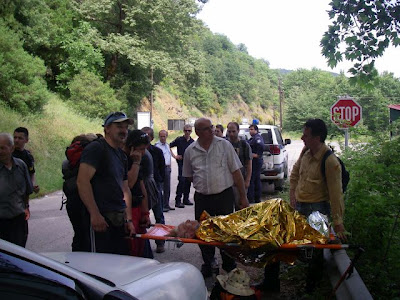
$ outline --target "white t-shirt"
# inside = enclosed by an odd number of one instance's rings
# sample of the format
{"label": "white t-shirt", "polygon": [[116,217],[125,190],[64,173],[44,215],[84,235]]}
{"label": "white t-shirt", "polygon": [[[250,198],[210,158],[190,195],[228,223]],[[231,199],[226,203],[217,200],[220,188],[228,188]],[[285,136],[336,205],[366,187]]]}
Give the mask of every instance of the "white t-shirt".
{"label": "white t-shirt", "polygon": [[233,180],[232,173],[241,168],[242,165],[233,147],[230,142],[224,139],[214,136],[213,140],[208,150],[203,149],[197,141],[193,143],[186,149],[183,164],[183,177],[193,177],[193,185],[196,191],[206,195],[217,194],[232,186],[234,182]]}

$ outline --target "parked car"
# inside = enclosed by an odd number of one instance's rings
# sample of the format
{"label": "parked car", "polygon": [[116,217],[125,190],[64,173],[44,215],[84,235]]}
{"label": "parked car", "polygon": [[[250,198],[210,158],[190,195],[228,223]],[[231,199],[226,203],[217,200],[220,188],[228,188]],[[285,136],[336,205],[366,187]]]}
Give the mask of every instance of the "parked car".
{"label": "parked car", "polygon": [[41,255],[0,239],[0,299],[160,299],[200,299],[205,300],[208,296],[206,287],[202,275],[198,269],[190,264],[178,262],[170,263],[160,263],[156,260],[120,255],[76,252],[66,253],[45,253]]}
{"label": "parked car", "polygon": [[[257,125],[260,133],[264,140],[265,147],[263,155],[263,165],[261,171],[261,180],[263,193],[264,192],[272,193],[275,189],[282,189],[285,180],[288,176],[288,153],[284,146],[291,143],[290,139],[283,140],[281,133],[278,127],[273,125]],[[250,139],[249,124],[243,124],[239,126],[239,137],[246,140]]]}

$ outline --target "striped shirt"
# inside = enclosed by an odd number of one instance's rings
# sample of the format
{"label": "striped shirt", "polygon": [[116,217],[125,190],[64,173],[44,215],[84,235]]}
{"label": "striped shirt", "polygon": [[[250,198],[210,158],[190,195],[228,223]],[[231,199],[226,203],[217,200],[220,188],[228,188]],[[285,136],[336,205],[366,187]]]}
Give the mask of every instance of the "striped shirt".
{"label": "striped shirt", "polygon": [[232,145],[225,139],[214,136],[213,140],[208,150],[203,149],[197,141],[193,142],[186,150],[183,165],[183,177],[193,177],[193,186],[197,192],[206,195],[217,194],[232,186],[234,182],[233,180],[232,173],[243,167]]}

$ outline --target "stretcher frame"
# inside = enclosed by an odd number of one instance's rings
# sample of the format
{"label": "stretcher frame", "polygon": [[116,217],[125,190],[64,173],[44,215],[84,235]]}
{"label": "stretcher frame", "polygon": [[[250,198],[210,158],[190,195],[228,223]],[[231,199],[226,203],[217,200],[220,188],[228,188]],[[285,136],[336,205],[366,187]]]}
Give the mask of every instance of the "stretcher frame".
{"label": "stretcher frame", "polygon": [[[176,227],[172,225],[156,224],[152,224],[147,233],[141,234],[136,234],[135,237],[143,239],[161,240],[171,242],[177,243],[178,248],[179,248],[186,243],[203,245],[214,246],[222,248],[227,247],[239,247],[242,245],[235,243],[227,243],[212,241],[214,242],[208,242],[198,239],[194,239],[177,237],[165,236]],[[347,244],[311,244],[283,244],[277,249],[281,250],[292,251],[303,249],[301,250],[322,249],[327,249],[336,250],[354,248]]]}

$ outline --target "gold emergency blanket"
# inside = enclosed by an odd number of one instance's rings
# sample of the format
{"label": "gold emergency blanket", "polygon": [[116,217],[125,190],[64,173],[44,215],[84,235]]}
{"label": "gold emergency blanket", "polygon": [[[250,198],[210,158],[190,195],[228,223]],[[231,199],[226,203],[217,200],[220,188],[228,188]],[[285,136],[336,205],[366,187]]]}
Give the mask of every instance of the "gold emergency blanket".
{"label": "gold emergency blanket", "polygon": [[[310,243],[319,244],[326,244],[328,240],[326,237],[310,226],[304,216],[293,209],[288,203],[278,198],[265,201],[225,216],[221,216],[211,217],[203,211],[203,213],[199,229],[197,230],[196,235],[199,239],[209,242],[235,243],[240,245],[239,252],[245,256],[250,253],[257,254],[269,252],[276,250],[283,244],[306,244]],[[247,257],[248,262],[254,262],[258,259],[251,259]],[[288,264],[295,261],[292,259],[288,259]],[[238,250],[230,249],[230,252],[238,252]],[[265,256],[262,262],[266,263]]]}

